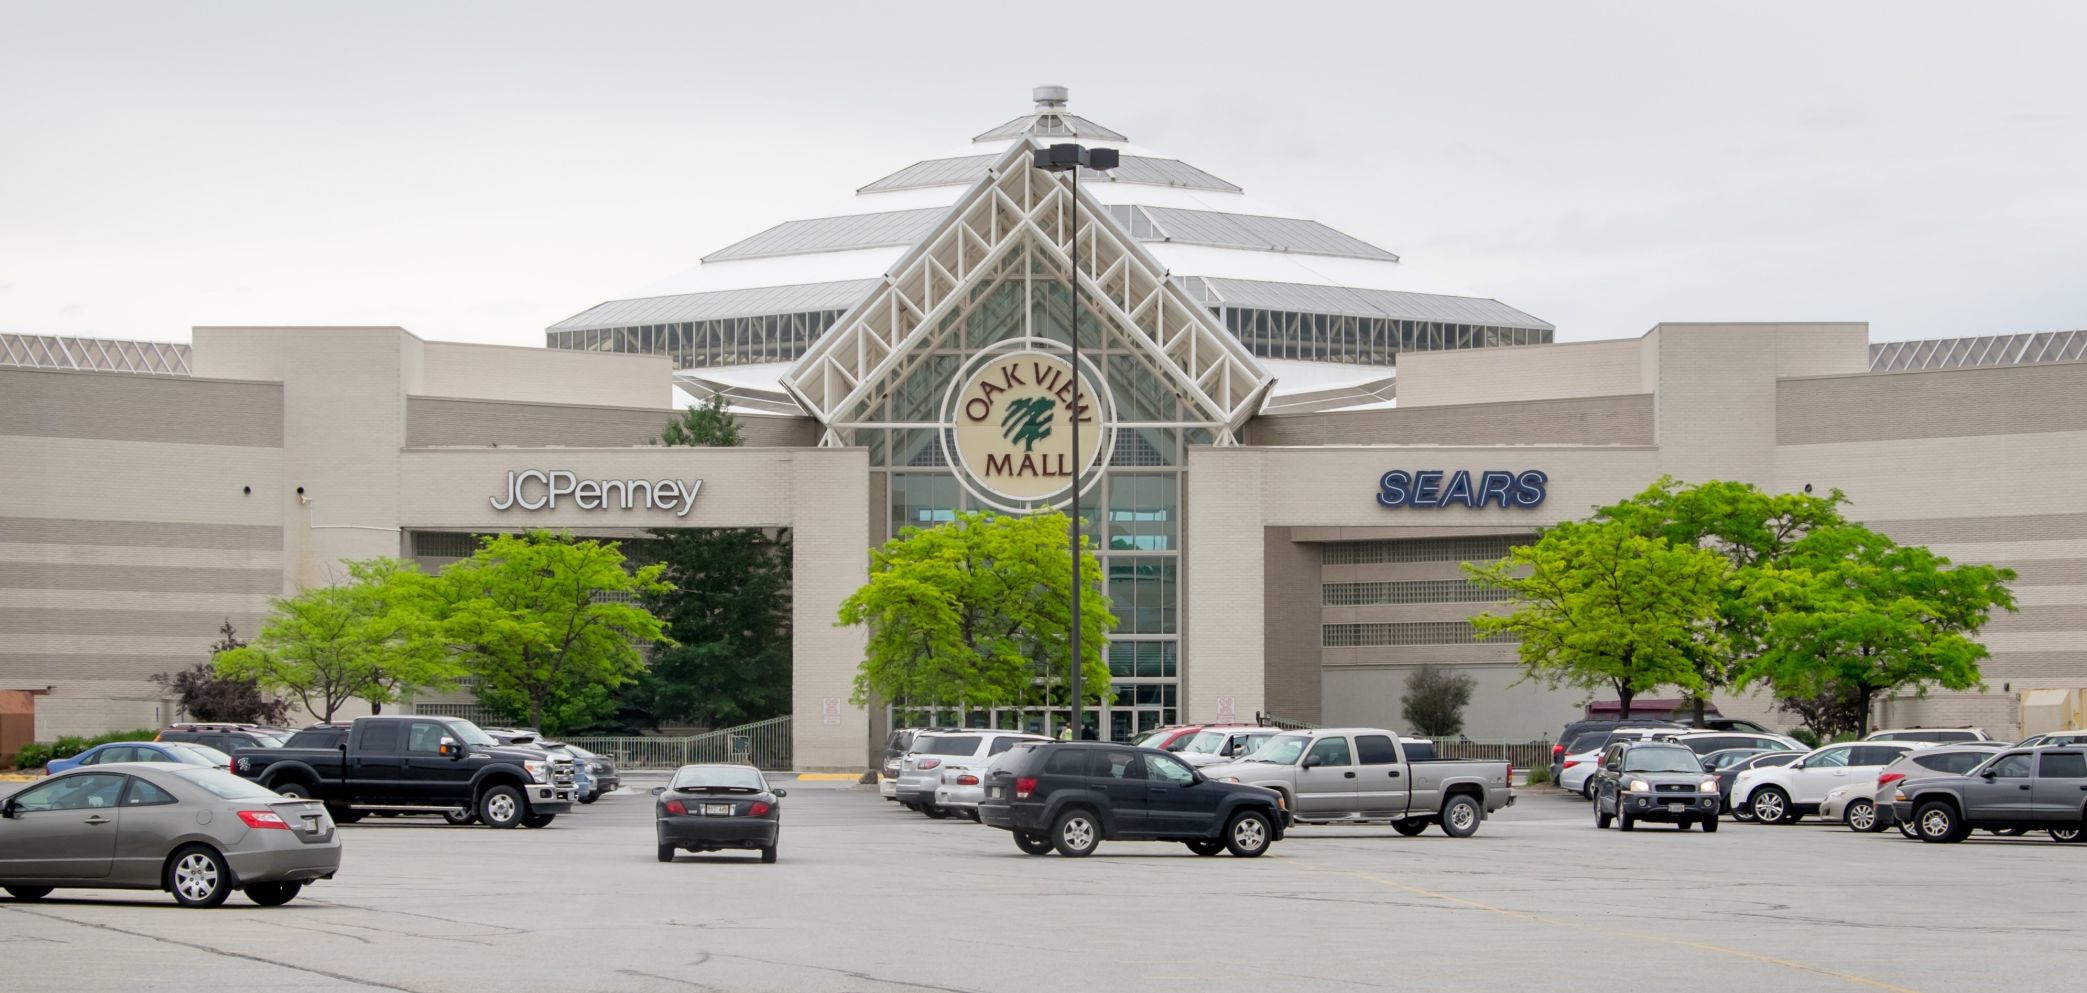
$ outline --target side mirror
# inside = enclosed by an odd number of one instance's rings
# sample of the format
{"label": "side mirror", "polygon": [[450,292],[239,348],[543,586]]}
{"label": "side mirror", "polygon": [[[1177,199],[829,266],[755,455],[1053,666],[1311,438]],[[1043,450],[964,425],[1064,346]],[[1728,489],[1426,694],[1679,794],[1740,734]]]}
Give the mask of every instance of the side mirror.
{"label": "side mirror", "polygon": [[444,736],[439,740],[438,751],[440,755],[454,759],[461,758],[462,750],[457,741],[453,737]]}
{"label": "side mirror", "polygon": [[13,819],[16,813],[16,802],[14,798],[10,797],[5,800],[0,802],[0,819]]}
{"label": "side mirror", "polygon": [[788,793],[787,789],[783,788],[775,788],[772,792],[778,799],[787,797]]}
{"label": "side mirror", "polygon": [[1706,761],[1702,763],[1702,768],[1704,772],[1715,772],[1716,770],[1714,762]]}
{"label": "side mirror", "polygon": [[660,796],[666,791],[666,787],[662,786],[651,787],[650,794],[654,796]]}
{"label": "side mirror", "polygon": [[1980,773],[1981,778],[1989,782],[1994,781],[1997,777],[1997,771],[1988,769]]}
{"label": "side mirror", "polygon": [[1324,764],[1322,759],[1315,755],[1307,755],[1302,762],[1302,767],[1308,769],[1318,767]]}

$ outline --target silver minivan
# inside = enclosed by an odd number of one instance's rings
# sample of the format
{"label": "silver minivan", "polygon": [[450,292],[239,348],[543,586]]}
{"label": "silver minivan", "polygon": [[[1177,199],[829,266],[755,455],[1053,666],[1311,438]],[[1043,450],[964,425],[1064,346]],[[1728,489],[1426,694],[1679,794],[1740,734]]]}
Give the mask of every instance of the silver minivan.
{"label": "silver minivan", "polygon": [[[943,786],[945,770],[952,768],[969,768],[982,771],[991,758],[1002,753],[1019,741],[1046,740],[1042,736],[1023,732],[988,729],[919,732],[902,758],[895,787],[895,798],[899,803],[935,819],[946,818],[953,811],[937,803],[937,791]],[[975,811],[976,801],[972,800],[966,813]]]}

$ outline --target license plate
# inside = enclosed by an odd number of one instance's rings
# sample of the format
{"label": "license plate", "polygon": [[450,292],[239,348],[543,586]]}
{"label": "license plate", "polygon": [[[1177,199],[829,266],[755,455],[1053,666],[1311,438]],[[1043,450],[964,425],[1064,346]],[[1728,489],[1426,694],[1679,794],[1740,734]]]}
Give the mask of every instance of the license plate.
{"label": "license plate", "polygon": [[730,816],[733,812],[733,805],[728,803],[707,803],[702,805],[702,813],[707,816]]}
{"label": "license plate", "polygon": [[303,818],[306,826],[305,829],[307,833],[316,833],[320,831],[320,822],[317,815],[308,815]]}
{"label": "license plate", "polygon": [[997,798],[1003,795],[1001,787],[987,787],[986,794],[988,797]]}
{"label": "license plate", "polygon": [[1684,811],[1687,806],[1685,803],[1677,802],[1668,802],[1667,807],[1670,812],[1678,813]]}

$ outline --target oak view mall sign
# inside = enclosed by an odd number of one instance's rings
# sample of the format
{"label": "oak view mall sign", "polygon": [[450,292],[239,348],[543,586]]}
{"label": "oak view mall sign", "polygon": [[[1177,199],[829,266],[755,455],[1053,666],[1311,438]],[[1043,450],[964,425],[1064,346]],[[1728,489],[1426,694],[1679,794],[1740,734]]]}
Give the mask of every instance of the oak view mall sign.
{"label": "oak view mall sign", "polygon": [[1547,474],[1537,470],[1488,470],[1477,472],[1466,470],[1391,470],[1381,477],[1376,500],[1383,507],[1432,509],[1448,507],[1526,509],[1540,505],[1546,497]]}
{"label": "oak view mall sign", "polygon": [[605,480],[581,478],[572,471],[528,469],[508,472],[504,490],[488,500],[495,511],[521,510],[528,511],[556,510],[563,501],[580,510],[642,510],[672,512],[677,517],[684,517],[692,510],[703,483],[702,479],[617,479]]}
{"label": "oak view mall sign", "polygon": [[[1050,352],[1025,350],[997,354],[977,365],[955,385],[945,416],[958,465],[984,498],[999,497],[1011,510],[1062,503],[1074,478],[1095,467],[1104,449],[1105,420],[1089,375],[1075,376],[1069,359]],[[1079,421],[1079,450],[1074,452],[1071,437],[1074,420]]]}

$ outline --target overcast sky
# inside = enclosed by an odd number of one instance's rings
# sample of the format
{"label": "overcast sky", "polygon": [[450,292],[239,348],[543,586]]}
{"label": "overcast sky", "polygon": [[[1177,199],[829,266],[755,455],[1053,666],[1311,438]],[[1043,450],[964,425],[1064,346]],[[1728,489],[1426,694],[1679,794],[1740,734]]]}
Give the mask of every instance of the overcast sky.
{"label": "overcast sky", "polygon": [[428,338],[542,344],[545,325],[694,265],[699,256],[782,220],[804,216],[903,164],[960,152],[970,136],[1027,111],[1033,84],[1069,85],[1077,113],[1399,254],[1434,287],[1495,297],[1556,324],[1560,340],[1636,335],[1661,320],[1870,320],[1876,340],[2087,327],[2087,85],[2079,72],[2087,4],[1392,4],[946,4],[98,3],[49,1],[0,9],[0,331],[185,341],[192,324],[398,324]]}

